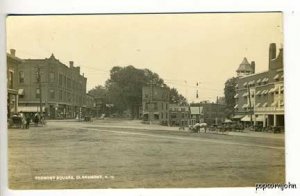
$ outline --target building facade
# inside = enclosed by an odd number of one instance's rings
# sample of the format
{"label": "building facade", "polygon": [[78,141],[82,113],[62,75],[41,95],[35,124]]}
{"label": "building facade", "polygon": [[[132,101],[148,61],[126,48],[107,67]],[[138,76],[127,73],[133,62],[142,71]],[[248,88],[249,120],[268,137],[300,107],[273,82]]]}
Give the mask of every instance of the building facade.
{"label": "building facade", "polygon": [[18,86],[20,94],[19,101],[19,110],[26,112],[39,112],[40,104],[40,97],[41,95],[42,109],[46,116],[50,118],[72,118],[79,117],[85,113],[87,109],[86,98],[86,86],[87,78],[80,74],[80,67],[75,67],[73,61],[69,61],[69,67],[62,63],[52,54],[50,58],[40,59],[26,59],[19,65],[18,74]]}
{"label": "building facade", "polygon": [[195,123],[207,123],[208,125],[219,124],[223,123],[226,117],[225,110],[226,106],[225,104],[215,103],[203,102],[199,102],[201,103],[197,103],[191,104],[190,111],[191,109],[191,125],[193,125]]}
{"label": "building facade", "polygon": [[235,108],[235,117],[239,117],[241,121],[247,123],[256,125],[260,125],[264,127],[271,126],[284,126],[284,84],[283,61],[283,49],[281,48],[279,49],[279,53],[277,56],[276,45],[272,42],[269,49],[269,65],[268,70],[263,72],[240,77],[239,77],[237,81],[236,90],[237,94],[235,96],[236,103]]}
{"label": "building facade", "polygon": [[169,104],[169,125],[172,126],[187,126],[189,125],[190,115],[190,111],[188,106],[181,106],[177,104]]}
{"label": "building facade", "polygon": [[20,58],[16,57],[16,52],[13,48],[12,50],[11,48],[10,53],[7,54],[7,91],[8,89],[7,96],[7,118],[10,118],[13,114],[18,112],[19,95],[18,84],[18,67],[22,62],[22,60]]}
{"label": "building facade", "polygon": [[150,123],[151,124],[160,124],[167,125],[169,120],[169,91],[167,88],[150,86],[147,86],[142,88],[142,100],[143,116],[143,120]]}

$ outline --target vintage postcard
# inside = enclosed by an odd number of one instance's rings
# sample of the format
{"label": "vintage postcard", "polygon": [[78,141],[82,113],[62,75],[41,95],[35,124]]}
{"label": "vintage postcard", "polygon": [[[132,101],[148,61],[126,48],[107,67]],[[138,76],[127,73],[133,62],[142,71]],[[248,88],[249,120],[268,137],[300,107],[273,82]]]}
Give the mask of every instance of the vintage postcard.
{"label": "vintage postcard", "polygon": [[285,187],[285,152],[284,67],[283,16],[281,12],[269,12],[267,13],[178,13],[73,15],[11,15],[6,18],[7,36],[7,109],[8,141],[8,167],[9,189],[75,189],[164,188],[245,187],[256,187],[265,183]]}

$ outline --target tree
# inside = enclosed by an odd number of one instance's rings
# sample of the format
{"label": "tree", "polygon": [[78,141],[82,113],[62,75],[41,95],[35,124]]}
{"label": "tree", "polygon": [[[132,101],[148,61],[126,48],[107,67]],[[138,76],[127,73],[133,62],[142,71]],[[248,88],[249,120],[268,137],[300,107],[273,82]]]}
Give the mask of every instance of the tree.
{"label": "tree", "polygon": [[99,85],[97,86],[92,89],[88,91],[88,94],[92,95],[94,97],[100,97],[104,98],[107,93],[107,89],[101,85]]}
{"label": "tree", "polygon": [[227,117],[229,117],[234,114],[234,107],[236,103],[234,97],[236,93],[236,91],[235,87],[237,83],[237,79],[239,78],[234,77],[229,79],[225,82],[224,94],[225,96],[225,101],[226,107],[225,112]]}
{"label": "tree", "polygon": [[186,105],[187,105],[187,101],[185,97],[178,93],[177,89],[173,88],[172,87],[169,91],[169,102],[173,104]]}
{"label": "tree", "polygon": [[139,108],[142,104],[142,88],[145,86],[149,86],[164,87],[170,90],[171,103],[185,104],[186,100],[183,96],[179,94],[177,90],[173,88],[171,89],[165,84],[163,79],[157,74],[148,69],[138,69],[130,65],[125,67],[113,67],[110,72],[110,78],[106,81],[105,88],[107,89],[108,99],[114,106],[115,111],[119,112],[120,114],[127,109],[130,109],[133,118],[137,116]]}

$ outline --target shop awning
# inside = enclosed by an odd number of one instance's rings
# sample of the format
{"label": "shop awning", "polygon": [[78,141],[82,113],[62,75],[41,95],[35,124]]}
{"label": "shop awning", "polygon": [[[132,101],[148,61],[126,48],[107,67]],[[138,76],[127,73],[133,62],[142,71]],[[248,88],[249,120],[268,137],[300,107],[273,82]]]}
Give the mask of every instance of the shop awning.
{"label": "shop awning", "polygon": [[250,115],[247,115],[245,116],[240,120],[246,122],[248,121],[251,121],[251,119]]}
{"label": "shop awning", "polygon": [[238,105],[236,105],[235,104],[234,109],[238,108]]}
{"label": "shop awning", "polygon": [[268,105],[267,101],[266,103],[263,104],[263,107],[267,107]]}
{"label": "shop awning", "polygon": [[233,119],[240,119],[244,117],[244,115],[236,115],[231,118]]}
{"label": "shop awning", "polygon": [[272,107],[273,105],[273,107],[277,105],[277,101],[274,101],[271,105]]}
{"label": "shop awning", "polygon": [[246,82],[242,85],[245,87],[246,87],[248,83]]}
{"label": "shop awning", "polygon": [[261,84],[261,79],[259,79],[255,82],[259,84],[260,82]]}
{"label": "shop awning", "polygon": [[235,98],[238,98],[239,94],[237,94],[233,97]]}
{"label": "shop awning", "polygon": [[261,95],[261,91],[260,90],[256,92],[256,95]]}
{"label": "shop awning", "polygon": [[[18,106],[18,111],[21,112],[40,112],[40,107],[38,106]],[[45,107],[43,105],[42,109],[43,113],[45,111]]]}
{"label": "shop awning", "polygon": [[263,122],[264,120],[264,119],[263,115],[258,115],[255,119],[255,121],[259,121]]}
{"label": "shop awning", "polygon": [[258,103],[254,106],[256,107],[260,107],[261,103]]}
{"label": "shop awning", "polygon": [[24,89],[18,89],[18,95],[24,95]]}

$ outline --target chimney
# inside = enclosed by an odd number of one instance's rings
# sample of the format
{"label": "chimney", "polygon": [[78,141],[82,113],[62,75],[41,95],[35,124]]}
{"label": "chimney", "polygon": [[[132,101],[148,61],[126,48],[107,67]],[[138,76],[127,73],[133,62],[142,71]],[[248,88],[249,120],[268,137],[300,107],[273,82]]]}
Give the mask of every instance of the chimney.
{"label": "chimney", "polygon": [[271,43],[269,47],[269,70],[271,66],[271,60],[276,58],[276,44],[275,43]]}
{"label": "chimney", "polygon": [[69,65],[71,69],[72,68],[74,67],[74,62],[73,61],[69,61]]}
{"label": "chimney", "polygon": [[251,61],[251,65],[250,63],[251,67],[251,68],[253,72],[254,75],[255,71],[255,61]]}
{"label": "chimney", "polygon": [[16,50],[14,49],[10,49],[10,54],[13,56],[15,56],[16,52]]}

